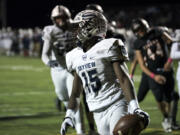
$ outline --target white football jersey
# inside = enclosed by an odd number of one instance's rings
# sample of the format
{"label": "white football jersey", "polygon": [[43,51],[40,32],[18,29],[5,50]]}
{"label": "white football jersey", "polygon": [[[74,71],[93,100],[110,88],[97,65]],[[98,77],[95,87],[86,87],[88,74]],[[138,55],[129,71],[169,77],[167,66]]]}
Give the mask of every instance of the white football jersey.
{"label": "white football jersey", "polygon": [[60,28],[55,25],[49,25],[51,26],[46,26],[43,30],[43,32],[42,39],[45,40],[43,41],[48,40],[50,44],[49,46],[51,46],[50,48],[52,51],[52,56],[53,58],[51,59],[56,59],[58,60],[60,65],[64,68],[65,68],[65,55],[68,51],[72,50],[75,45],[75,37],[73,33],[67,30],[64,31]]}
{"label": "white football jersey", "polygon": [[122,41],[118,39],[112,38],[108,39],[106,39],[102,40],[94,45],[92,48],[85,53],[81,53],[77,58],[73,60],[73,64],[72,64],[80,78],[81,78],[86,95],[86,98],[90,111],[96,111],[101,110],[106,108],[118,100],[124,97],[124,96],[120,87],[116,80],[117,79],[112,66],[112,62],[115,61],[122,61],[128,60],[128,55],[125,47]]}

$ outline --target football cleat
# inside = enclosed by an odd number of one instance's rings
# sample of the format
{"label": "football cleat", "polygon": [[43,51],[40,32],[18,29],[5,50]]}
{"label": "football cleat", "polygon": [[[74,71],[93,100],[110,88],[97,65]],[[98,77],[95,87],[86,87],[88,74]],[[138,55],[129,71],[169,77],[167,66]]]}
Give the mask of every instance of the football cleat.
{"label": "football cleat", "polygon": [[166,118],[165,118],[162,123],[162,126],[165,132],[170,133],[168,132],[172,132],[171,125],[168,119]]}

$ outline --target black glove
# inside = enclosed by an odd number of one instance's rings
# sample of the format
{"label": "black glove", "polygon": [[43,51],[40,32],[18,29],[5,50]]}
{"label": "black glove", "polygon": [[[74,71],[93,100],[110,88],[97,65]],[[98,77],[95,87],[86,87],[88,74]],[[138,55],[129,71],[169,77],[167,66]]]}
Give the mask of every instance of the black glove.
{"label": "black glove", "polygon": [[59,65],[58,61],[54,60],[50,60],[47,65],[49,65],[47,66],[54,68],[52,67],[57,67]]}

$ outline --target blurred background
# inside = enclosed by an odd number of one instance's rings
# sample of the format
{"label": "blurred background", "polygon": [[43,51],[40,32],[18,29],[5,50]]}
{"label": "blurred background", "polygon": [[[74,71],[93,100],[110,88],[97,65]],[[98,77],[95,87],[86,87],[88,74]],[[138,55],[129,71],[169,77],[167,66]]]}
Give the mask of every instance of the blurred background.
{"label": "blurred background", "polygon": [[87,0],[89,1],[81,0],[76,1],[70,0],[26,0],[28,1],[20,0],[15,1],[11,0],[0,0],[0,26],[5,27],[10,26],[14,28],[22,28],[37,27],[35,26],[42,27],[51,23],[50,19],[49,19],[52,8],[57,4],[61,4],[67,6],[70,10],[73,16],[79,11],[84,9],[87,4],[92,3],[100,4],[103,8],[108,19],[112,19],[117,21],[121,24],[120,27],[124,27],[128,28],[131,19],[137,17],[143,17],[149,21],[154,25],[166,25],[169,27],[175,28],[179,27],[180,23],[179,17],[180,13],[179,9],[180,5],[179,1],[170,0],[166,1],[162,0],[111,0],[107,1],[101,0]]}
{"label": "blurred background", "polygon": [[129,32],[131,22],[133,18],[141,17],[145,19],[149,22],[150,26],[165,26],[173,32],[180,27],[180,9],[180,1],[176,1],[172,0],[171,1],[155,0],[111,0],[107,1],[99,0],[87,0],[89,1],[81,0],[76,1],[70,0],[26,0],[28,1],[20,0],[0,0],[0,49],[1,49],[0,53],[6,53],[6,55],[10,55],[19,54],[27,56],[40,56],[41,51],[42,49],[41,32],[44,26],[53,24],[50,18],[51,11],[53,7],[58,4],[62,4],[69,8],[72,14],[72,18],[80,11],[84,9],[87,4],[92,3],[98,4],[102,6],[105,15],[109,21],[112,25],[116,25],[116,28],[124,35],[127,40],[127,45],[129,49],[129,53],[131,53],[129,40],[133,38],[129,39],[129,35],[132,31]]}
{"label": "blurred background", "polygon": [[[53,24],[50,18],[51,11],[57,4],[61,4],[69,8],[72,14],[72,19],[80,11],[85,9],[86,4],[94,3],[101,5],[109,22],[118,32],[124,36],[130,58],[133,58],[132,44],[135,37],[130,29],[131,20],[135,18],[141,17],[147,20],[151,26],[164,26],[168,28],[170,33],[173,37],[180,34],[180,1],[174,0],[165,1],[163,0],[0,0],[0,135],[49,135],[59,135],[60,124],[64,117],[65,112],[62,108],[62,111],[57,110],[56,106],[54,101],[56,97],[53,84],[50,75],[49,68],[44,65],[40,59],[43,43],[41,38],[42,36],[42,30],[45,26]],[[147,97],[140,105],[142,108],[150,114],[151,118],[151,125],[141,135],[180,135],[180,131],[175,131],[172,133],[164,133],[161,124],[162,117],[160,112],[157,107],[154,97],[150,90]],[[134,76],[136,91],[138,88],[141,77],[141,71],[138,67]],[[74,131],[72,128],[68,135],[73,135]],[[180,121],[180,113],[178,111],[177,120]],[[174,67],[176,72],[177,65],[177,61]],[[126,65],[130,66],[130,62]]]}

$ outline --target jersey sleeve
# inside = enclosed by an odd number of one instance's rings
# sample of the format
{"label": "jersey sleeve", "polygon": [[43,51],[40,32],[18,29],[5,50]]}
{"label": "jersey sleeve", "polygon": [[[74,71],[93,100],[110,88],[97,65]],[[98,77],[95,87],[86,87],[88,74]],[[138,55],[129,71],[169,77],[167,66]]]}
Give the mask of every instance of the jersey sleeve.
{"label": "jersey sleeve", "polygon": [[161,37],[165,31],[165,30],[159,27],[156,27],[154,28],[150,31],[154,32],[154,36],[157,37]]}
{"label": "jersey sleeve", "polygon": [[52,31],[50,26],[46,26],[46,28],[45,26],[42,32],[42,39],[45,40],[49,40],[50,42],[51,38],[51,31]]}
{"label": "jersey sleeve", "polygon": [[108,54],[110,61],[114,62],[112,61],[121,61],[121,62],[129,60],[129,59],[128,55],[127,50],[124,44],[121,40],[118,39],[114,41],[112,45],[109,49],[108,52]]}

